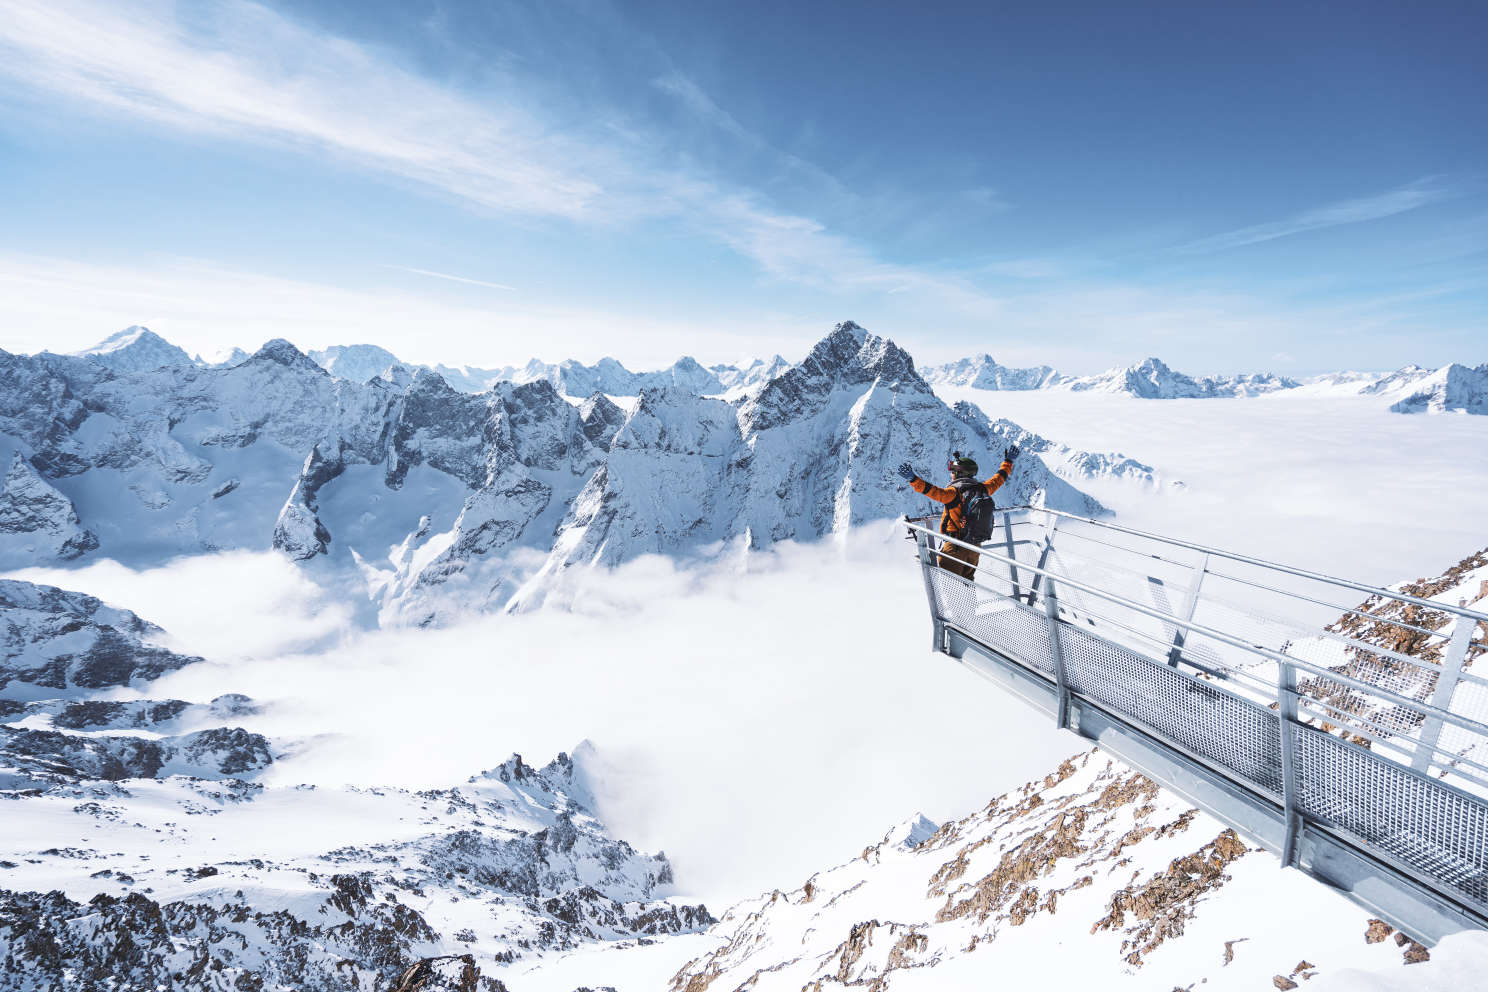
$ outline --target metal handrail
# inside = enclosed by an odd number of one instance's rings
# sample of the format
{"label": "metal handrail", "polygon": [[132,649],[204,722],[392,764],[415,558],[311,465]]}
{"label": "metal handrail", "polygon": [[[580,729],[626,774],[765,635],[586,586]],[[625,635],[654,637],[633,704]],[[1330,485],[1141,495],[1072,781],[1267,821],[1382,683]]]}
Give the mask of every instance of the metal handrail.
{"label": "metal handrail", "polygon": [[1248,564],[1326,583],[1364,593],[1452,613],[1482,622],[1488,620],[1488,614],[1447,603],[1440,602],[1336,577],[1313,571],[1264,560],[1192,542],[1185,541],[1046,507],[1022,505],[1017,507],[998,508],[999,512],[1031,511],[1050,514],[1087,523],[1095,526],[1209,554]]}
{"label": "metal handrail", "polygon": [[[1180,627],[1187,631],[1263,657],[1280,665],[1291,666],[1348,686],[1424,715],[1433,716],[1447,723],[1488,738],[1488,726],[1445,709],[1421,702],[1322,666],[1255,644],[1251,644],[1216,629],[1168,614],[1122,596],[1000,554],[988,548],[966,542],[907,520],[904,524],[913,530],[1040,576],[1135,611],[1154,619]],[[1075,519],[1088,520],[1069,514],[1061,514]]]}

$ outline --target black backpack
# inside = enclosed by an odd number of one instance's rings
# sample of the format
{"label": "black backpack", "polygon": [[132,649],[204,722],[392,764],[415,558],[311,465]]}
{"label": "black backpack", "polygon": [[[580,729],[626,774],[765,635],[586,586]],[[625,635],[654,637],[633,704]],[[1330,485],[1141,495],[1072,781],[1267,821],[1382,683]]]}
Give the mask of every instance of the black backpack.
{"label": "black backpack", "polygon": [[958,538],[968,543],[979,544],[990,540],[995,523],[995,501],[982,482],[971,479],[960,479],[951,484],[957,493],[957,504],[961,507],[966,526]]}

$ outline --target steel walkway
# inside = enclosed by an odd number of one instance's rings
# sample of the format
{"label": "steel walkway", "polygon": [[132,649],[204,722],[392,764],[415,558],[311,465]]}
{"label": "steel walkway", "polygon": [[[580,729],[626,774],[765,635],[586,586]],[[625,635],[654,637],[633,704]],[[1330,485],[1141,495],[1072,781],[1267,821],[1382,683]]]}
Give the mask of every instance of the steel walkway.
{"label": "steel walkway", "polygon": [[977,549],[982,559],[972,582],[937,565],[942,540],[928,518],[906,521],[920,561],[934,628],[934,647],[1053,715],[1059,726],[1080,734],[1254,839],[1290,865],[1334,887],[1396,927],[1429,944],[1460,929],[1488,926],[1488,616],[1453,603],[1424,599],[1051,510],[1023,507],[1000,511],[994,539]]}

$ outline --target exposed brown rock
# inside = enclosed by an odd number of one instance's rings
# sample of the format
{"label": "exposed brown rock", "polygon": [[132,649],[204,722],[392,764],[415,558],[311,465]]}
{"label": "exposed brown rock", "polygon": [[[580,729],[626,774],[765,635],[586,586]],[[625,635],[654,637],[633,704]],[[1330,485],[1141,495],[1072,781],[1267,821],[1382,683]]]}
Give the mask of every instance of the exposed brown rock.
{"label": "exposed brown rock", "polygon": [[1275,975],[1272,980],[1275,987],[1283,992],[1298,988],[1298,984],[1285,976],[1279,975]]}
{"label": "exposed brown rock", "polygon": [[958,902],[954,894],[948,897],[946,903],[936,914],[937,923],[973,915],[979,924],[1007,904],[1026,884],[1047,873],[1058,859],[1076,856],[1084,851],[1079,842],[1087,814],[1084,807],[1060,813],[1050,830],[1030,836],[1012,850],[1004,853],[997,867],[977,882],[971,894]]}
{"label": "exposed brown rock", "polygon": [[1030,886],[1025,888],[1009,908],[1008,914],[1009,922],[1015,926],[1021,926],[1029,916],[1037,912],[1039,892],[1037,888]]}
{"label": "exposed brown rock", "polygon": [[1194,853],[1173,860],[1167,870],[1155,876],[1139,888],[1130,886],[1113,894],[1108,915],[1092,924],[1092,931],[1124,928],[1129,913],[1140,922],[1130,930],[1132,937],[1123,941],[1122,950],[1132,950],[1126,960],[1135,966],[1140,966],[1143,957],[1170,938],[1182,935],[1186,921],[1194,916],[1194,908],[1200,896],[1228,880],[1223,868],[1248,851],[1233,830],[1227,829]]}
{"label": "exposed brown rock", "polygon": [[1372,944],[1382,942],[1393,932],[1393,928],[1380,919],[1370,919],[1368,923],[1368,928],[1365,934],[1365,943]]}
{"label": "exposed brown rock", "polygon": [[1072,759],[1065,759],[1056,770],[1045,777],[1043,783],[1045,789],[1050,789],[1074,774],[1077,769]]}
{"label": "exposed brown rock", "polygon": [[1224,942],[1224,952],[1223,965],[1228,965],[1234,960],[1234,945],[1249,939],[1250,938],[1237,938],[1237,939]]}
{"label": "exposed brown rock", "polygon": [[1430,959],[1429,951],[1425,947],[1419,943],[1412,941],[1403,956],[1405,964],[1411,964],[1423,962]]}

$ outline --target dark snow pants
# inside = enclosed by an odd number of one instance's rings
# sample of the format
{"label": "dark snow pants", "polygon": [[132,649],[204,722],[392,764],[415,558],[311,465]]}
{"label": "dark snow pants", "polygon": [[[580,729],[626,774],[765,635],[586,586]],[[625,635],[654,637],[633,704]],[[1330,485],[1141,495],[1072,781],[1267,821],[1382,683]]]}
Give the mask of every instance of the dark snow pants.
{"label": "dark snow pants", "polygon": [[941,568],[969,580],[973,579],[980,556],[978,552],[944,541],[942,543],[937,563]]}

